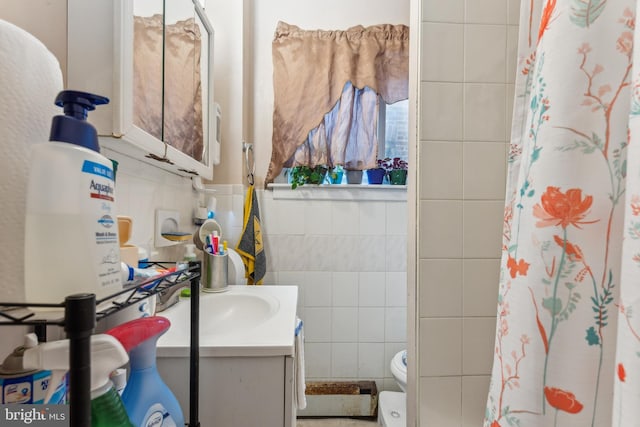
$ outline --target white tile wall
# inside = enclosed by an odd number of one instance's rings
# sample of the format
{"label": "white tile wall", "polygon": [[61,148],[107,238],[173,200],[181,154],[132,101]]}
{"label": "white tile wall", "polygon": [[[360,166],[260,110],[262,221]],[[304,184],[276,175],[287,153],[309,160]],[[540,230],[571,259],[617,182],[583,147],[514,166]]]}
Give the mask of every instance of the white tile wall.
{"label": "white tile wall", "polygon": [[499,259],[464,259],[462,262],[462,290],[463,316],[481,316],[490,317],[496,315],[499,274]]}
{"label": "white tile wall", "polygon": [[358,342],[377,343],[383,343],[385,340],[385,309],[382,307],[360,307],[358,311]]}
{"label": "white tile wall", "polygon": [[419,97],[417,154],[419,167],[417,188],[418,254],[418,324],[418,420],[420,426],[446,426],[469,427],[482,425],[487,396],[493,353],[504,203],[506,160],[513,102],[520,0],[459,0],[453,1],[421,0],[422,20],[420,27],[421,80]]}
{"label": "white tile wall", "polygon": [[[461,107],[463,100],[463,87],[462,83],[427,82],[422,82],[421,87],[422,98],[421,96],[420,133],[422,139],[458,141],[462,138],[463,111]],[[433,102],[434,99],[439,99],[438,103]]]}
{"label": "white tile wall", "polygon": [[421,376],[449,376],[462,374],[462,319],[456,318],[424,318],[420,320],[420,365],[419,367]]}
{"label": "white tile wall", "polygon": [[464,0],[449,0],[445,2],[438,0],[422,0],[422,21],[445,22],[456,22],[461,23],[464,19]]}
{"label": "white tile wall", "polygon": [[[469,24],[464,26],[464,79],[468,82],[504,83],[506,74],[505,75],[506,59],[504,53],[507,41],[507,27],[503,25]],[[492,48],[486,49],[487,45]]]}
{"label": "white tile wall", "polygon": [[386,283],[386,276],[384,272],[361,272],[359,275],[359,307],[384,307],[385,303]]}
{"label": "white tile wall", "polygon": [[447,23],[425,22],[422,29],[422,49],[421,53],[424,58],[430,58],[425,63],[422,69],[422,80],[427,81],[450,81],[454,82],[461,81],[464,69],[463,66],[463,24]]}
{"label": "white tile wall", "polygon": [[420,299],[419,304],[421,317],[428,317],[461,316],[462,312],[463,273],[461,259],[421,259],[419,263],[420,293]]}
{"label": "white tile wall", "polygon": [[501,142],[472,142],[463,144],[463,156],[462,156],[464,167],[463,192],[465,200],[473,199],[478,200],[496,200],[504,197],[506,176],[506,157],[505,144]]}
{"label": "white tile wall", "polygon": [[385,343],[361,343],[358,344],[358,377],[360,378],[379,379],[384,377],[385,367],[389,363],[385,358]]}
{"label": "white tile wall", "polygon": [[495,333],[495,319],[490,317],[486,318],[481,318],[465,317],[463,320],[463,327],[462,339],[463,347],[462,370],[463,375],[487,375],[491,374],[491,370],[494,351],[494,339],[486,339]]}
{"label": "white tile wall", "polygon": [[461,394],[462,390],[461,377],[432,377],[428,378],[420,378],[419,385],[421,392],[421,398],[419,403],[420,421],[419,427],[446,426],[460,426],[462,417],[461,404]]}
{"label": "white tile wall", "polygon": [[390,307],[407,307],[407,277],[406,272],[386,272],[385,306]]}
{"label": "white tile wall", "polygon": [[192,221],[192,213],[199,195],[192,188],[191,179],[181,177],[105,149],[103,155],[118,161],[119,165],[116,177],[116,205],[118,215],[130,216],[133,221],[132,233],[129,243],[143,247],[149,250],[155,260],[171,261],[181,259],[184,253],[184,245],[180,244],[168,247],[155,248],[153,237],[155,229],[155,209],[163,209],[179,211],[180,219],[179,228],[186,232],[193,232],[196,228]]}
{"label": "white tile wall", "polygon": [[486,407],[486,395],[489,388],[490,376],[466,376],[462,377],[462,427],[477,427],[482,425]]}
{"label": "white tile wall", "polygon": [[419,171],[420,181],[420,193],[422,198],[427,199],[461,199],[463,188],[463,144],[460,142],[431,142],[422,146]]}
{"label": "white tile wall", "polygon": [[464,137],[465,141],[497,141],[504,142],[505,136],[505,127],[506,123],[505,104],[506,89],[504,84],[478,83],[468,83],[464,85]]}
{"label": "white tile wall", "polygon": [[420,232],[419,245],[419,250],[422,257],[429,258],[460,258],[462,255],[463,239],[463,231],[461,226],[463,215],[463,206],[461,201],[424,200],[420,202],[419,211]]}
{"label": "white tile wall", "polygon": [[332,303],[333,307],[358,307],[358,298],[359,280],[358,273],[352,272],[332,272],[332,295],[333,299]]}
{"label": "white tile wall", "polygon": [[[307,380],[375,380],[381,389],[398,390],[388,367],[391,358],[399,351],[406,348],[407,302],[406,264],[407,248],[407,202],[383,201],[319,200],[288,200],[274,199],[271,190],[257,190],[265,245],[267,254],[270,284],[299,285],[298,315],[304,320],[306,373]],[[244,189],[240,186],[212,185],[217,191],[218,207],[233,207],[233,212],[219,212],[215,215],[230,219],[223,227],[233,229],[235,243],[240,235]]]}
{"label": "white tile wall", "polygon": [[[333,343],[356,343],[358,340],[358,327],[359,323],[358,314],[358,307],[334,307],[332,310],[332,330],[331,337]],[[306,315],[307,323],[312,320]],[[351,372],[351,376],[354,376],[355,372]]]}
{"label": "white tile wall", "polygon": [[331,376],[338,379],[347,378],[355,378],[358,371],[358,346],[355,340],[347,343],[341,343],[337,342],[332,345],[332,367]]}
{"label": "white tile wall", "polygon": [[465,23],[502,24],[506,24],[507,10],[507,0],[484,0],[480,2],[476,0],[465,0]]}

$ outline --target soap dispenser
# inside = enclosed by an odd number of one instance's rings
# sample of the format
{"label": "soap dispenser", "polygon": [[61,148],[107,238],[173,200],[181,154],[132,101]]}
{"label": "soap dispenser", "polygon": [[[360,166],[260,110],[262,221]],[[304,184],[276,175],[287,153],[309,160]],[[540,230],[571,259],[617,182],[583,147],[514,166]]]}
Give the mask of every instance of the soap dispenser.
{"label": "soap dispenser", "polygon": [[107,98],[88,93],[66,90],[58,94],[55,104],[63,108],[64,115],[53,116],[49,141],[33,144],[31,155],[26,200],[25,251],[25,293],[27,301],[42,303],[61,303],[67,295],[84,292],[93,293],[100,299],[121,290],[119,245],[114,192],[115,180],[112,161],[101,155],[96,130],[86,119],[88,111],[94,110],[95,106],[108,103]]}

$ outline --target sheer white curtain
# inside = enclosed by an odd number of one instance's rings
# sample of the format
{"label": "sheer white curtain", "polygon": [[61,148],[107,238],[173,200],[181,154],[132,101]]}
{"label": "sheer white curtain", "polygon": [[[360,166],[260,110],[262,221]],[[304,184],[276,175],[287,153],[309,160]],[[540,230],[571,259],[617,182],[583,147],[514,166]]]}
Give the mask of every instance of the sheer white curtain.
{"label": "sheer white curtain", "polygon": [[576,426],[639,426],[640,422],[640,128],[640,56],[632,49],[639,36],[634,24],[639,3],[635,0],[522,0],[521,9],[518,73],[504,217],[504,232],[493,370],[484,426]]}
{"label": "sheer white curtain", "polygon": [[303,144],[298,147],[295,153],[285,166],[307,165],[312,167],[318,165],[325,165],[331,167],[335,165],[343,165],[346,169],[357,170],[362,170],[376,167],[378,142],[377,133],[379,105],[378,96],[374,90],[368,87],[360,89],[347,82],[339,100],[331,111],[326,114],[319,125],[311,131]]}

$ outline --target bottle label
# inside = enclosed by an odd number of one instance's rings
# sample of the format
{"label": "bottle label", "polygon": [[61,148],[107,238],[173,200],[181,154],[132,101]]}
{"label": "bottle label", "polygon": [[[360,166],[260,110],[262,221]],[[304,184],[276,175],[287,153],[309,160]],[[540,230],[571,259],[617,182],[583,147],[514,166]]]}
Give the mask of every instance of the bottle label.
{"label": "bottle label", "polygon": [[[2,398],[1,403],[6,404],[43,404],[50,385],[51,372],[46,370],[23,376],[11,376],[0,379],[0,387],[2,390]],[[61,404],[66,402],[66,378],[57,387],[47,404]]]}
{"label": "bottle label", "polygon": [[143,427],[177,427],[177,424],[169,412],[165,409],[163,405],[159,403],[155,403],[150,407],[145,415],[144,420],[142,424]]}
{"label": "bottle label", "polygon": [[110,168],[101,164],[87,160],[84,160],[82,168],[82,172],[104,177],[114,182],[114,177],[113,170]]}
{"label": "bottle label", "polygon": [[95,211],[101,211],[101,215],[95,219],[95,224],[93,225],[98,269],[99,287],[108,288],[121,285],[120,272],[120,259],[117,226],[113,211],[114,207],[114,177],[113,170],[105,165],[88,160],[84,160],[82,166],[82,172],[91,176],[88,180],[89,203],[98,205]]}

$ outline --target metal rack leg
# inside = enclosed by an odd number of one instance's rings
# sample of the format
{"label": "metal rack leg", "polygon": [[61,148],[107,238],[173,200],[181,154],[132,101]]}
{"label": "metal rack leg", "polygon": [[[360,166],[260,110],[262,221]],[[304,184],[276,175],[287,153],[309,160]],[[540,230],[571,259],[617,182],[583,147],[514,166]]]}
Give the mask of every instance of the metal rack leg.
{"label": "metal rack leg", "polygon": [[[200,427],[199,418],[199,339],[199,285],[200,277],[194,277],[190,282],[191,323],[190,330],[190,383],[189,406],[189,427]],[[201,261],[189,262],[189,266],[198,265],[198,270],[201,271]]]}
{"label": "metal rack leg", "polygon": [[66,297],[65,302],[65,331],[69,340],[69,363],[70,367],[69,376],[70,427],[86,427],[91,425],[91,400],[90,393],[91,371],[91,336],[96,326],[96,302],[94,294],[77,294]]}

